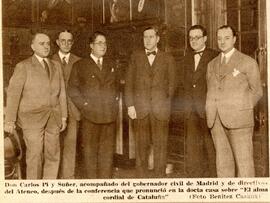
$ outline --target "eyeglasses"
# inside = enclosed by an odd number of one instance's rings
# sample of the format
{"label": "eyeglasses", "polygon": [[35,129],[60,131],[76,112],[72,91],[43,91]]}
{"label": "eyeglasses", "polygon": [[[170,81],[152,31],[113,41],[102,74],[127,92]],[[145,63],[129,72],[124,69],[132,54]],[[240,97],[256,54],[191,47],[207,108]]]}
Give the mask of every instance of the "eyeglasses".
{"label": "eyeglasses", "polygon": [[62,44],[66,44],[71,45],[73,42],[73,40],[65,40],[64,39],[60,40],[61,45]]}
{"label": "eyeglasses", "polygon": [[101,45],[106,46],[107,46],[107,43],[105,42],[95,42],[92,44],[98,44],[96,45],[103,46]]}
{"label": "eyeglasses", "polygon": [[189,36],[189,40],[192,41],[194,40],[197,41],[203,37],[205,36],[197,36],[193,37]]}

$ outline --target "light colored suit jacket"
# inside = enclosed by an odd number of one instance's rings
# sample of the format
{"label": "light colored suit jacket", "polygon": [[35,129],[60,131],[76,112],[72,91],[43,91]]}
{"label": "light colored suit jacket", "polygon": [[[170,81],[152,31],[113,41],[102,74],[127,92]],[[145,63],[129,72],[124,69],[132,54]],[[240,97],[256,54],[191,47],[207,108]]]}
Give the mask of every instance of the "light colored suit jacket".
{"label": "light colored suit jacket", "polygon": [[169,120],[171,109],[171,100],[174,94],[176,78],[175,69],[175,61],[173,57],[169,54],[159,50],[158,51],[152,66],[150,66],[148,59],[144,50],[133,53],[131,57],[130,63],[126,75],[125,100],[127,107],[131,106],[135,106],[136,113],[138,119],[142,119],[146,116],[151,112],[153,113],[157,120]]}
{"label": "light colored suit jacket", "polygon": [[37,128],[43,128],[50,116],[55,117],[56,124],[60,127],[62,123],[62,117],[67,117],[67,107],[65,86],[62,71],[59,63],[50,59],[48,63],[50,74],[50,78],[49,78],[45,69],[34,55],[16,65],[14,72],[10,80],[7,92],[7,103],[5,119],[6,122],[16,122],[22,129]]}
{"label": "light colored suit jacket", "polygon": [[210,129],[213,125],[218,112],[224,126],[228,128],[241,128],[254,126],[254,116],[253,109],[257,102],[262,96],[262,88],[260,78],[260,73],[256,61],[252,58],[236,50],[235,51],[226,65],[221,65],[221,53],[208,64],[207,75],[207,89],[208,87],[206,102],[206,113],[208,126]]}
{"label": "light colored suit jacket", "polygon": [[[67,88],[68,83],[70,76],[71,71],[74,63],[78,61],[81,58],[71,53],[69,59],[68,64],[63,67],[62,65],[62,69],[64,77],[66,88]],[[77,120],[80,120],[80,112],[74,104],[69,96],[67,95],[68,113]],[[62,63],[62,62],[60,58],[58,53],[57,53],[52,56],[52,57],[53,60],[58,61],[61,65]]]}

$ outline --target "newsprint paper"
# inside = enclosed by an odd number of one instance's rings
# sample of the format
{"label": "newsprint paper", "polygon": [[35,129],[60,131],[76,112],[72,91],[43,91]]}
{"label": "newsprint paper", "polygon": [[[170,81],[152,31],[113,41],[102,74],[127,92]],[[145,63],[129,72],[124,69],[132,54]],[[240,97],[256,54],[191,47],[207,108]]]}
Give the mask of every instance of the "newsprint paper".
{"label": "newsprint paper", "polygon": [[[85,179],[71,180],[5,180],[4,171],[4,161],[3,130],[2,131],[0,142],[0,153],[1,157],[0,162],[0,202],[92,202],[112,202],[116,203],[127,202],[201,202],[270,202],[270,181],[269,177],[259,178],[210,178],[206,179],[200,178],[191,179],[183,178],[153,179],[101,179],[89,180]],[[3,85],[2,81],[0,89],[1,93],[0,101],[1,100],[0,106],[3,107]],[[269,28],[270,15],[267,11],[267,26]],[[270,3],[266,0],[267,10],[270,11]],[[268,51],[267,61],[270,61],[270,52]],[[3,129],[3,123],[1,120],[0,125],[0,129]],[[3,118],[3,108],[1,108],[1,118]],[[0,62],[3,63],[3,56],[1,55]],[[3,71],[1,67],[1,76],[3,76]],[[269,43],[266,49],[270,49]],[[269,75],[268,77],[268,85],[269,83]],[[1,52],[3,51],[1,45]],[[9,1],[4,0],[2,2]]]}

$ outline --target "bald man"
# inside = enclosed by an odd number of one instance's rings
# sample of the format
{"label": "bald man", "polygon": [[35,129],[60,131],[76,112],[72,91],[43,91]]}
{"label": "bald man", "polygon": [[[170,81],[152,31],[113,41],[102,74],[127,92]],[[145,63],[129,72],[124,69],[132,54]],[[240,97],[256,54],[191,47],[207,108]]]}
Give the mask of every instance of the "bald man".
{"label": "bald man", "polygon": [[66,128],[67,110],[66,94],[64,81],[62,71],[59,63],[48,58],[50,51],[50,40],[49,36],[43,33],[36,33],[33,37],[31,47],[34,53],[32,56],[16,65],[13,75],[10,80],[7,92],[7,104],[5,118],[5,131],[13,134],[16,124],[23,130],[23,136],[26,146],[26,179],[57,179],[60,157],[59,134]]}

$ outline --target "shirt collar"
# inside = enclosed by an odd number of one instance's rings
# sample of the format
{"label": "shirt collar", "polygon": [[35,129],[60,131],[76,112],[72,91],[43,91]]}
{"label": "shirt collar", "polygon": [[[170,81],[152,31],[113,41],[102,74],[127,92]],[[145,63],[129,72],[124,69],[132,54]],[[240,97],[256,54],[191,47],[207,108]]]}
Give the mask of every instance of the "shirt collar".
{"label": "shirt collar", "polygon": [[97,58],[99,57],[94,56],[91,52],[90,57],[95,61],[96,65],[99,58],[101,64],[103,64],[103,57]]}
{"label": "shirt collar", "polygon": [[226,60],[228,63],[228,61],[231,57],[233,54],[235,50],[235,48],[233,48],[233,49],[229,51],[229,52],[225,54],[222,52],[221,62],[223,58],[225,56],[226,56]]}
{"label": "shirt collar", "polygon": [[205,50],[206,48],[206,47],[205,45],[202,49],[194,51],[196,50],[193,51],[196,52],[201,52]]}
{"label": "shirt collar", "polygon": [[42,65],[44,64],[43,61],[43,60],[47,60],[45,61],[48,62],[48,59],[47,58],[43,58],[39,56],[36,54],[34,54],[35,56]]}
{"label": "shirt collar", "polygon": [[[158,52],[158,48],[156,46],[155,50],[152,51],[156,51],[156,54]],[[149,50],[145,49],[145,53],[149,52]]]}
{"label": "shirt collar", "polygon": [[68,62],[69,61],[70,53],[66,54],[63,54],[60,50],[58,53],[61,60],[62,62],[63,58],[64,57],[65,57],[65,61]]}

